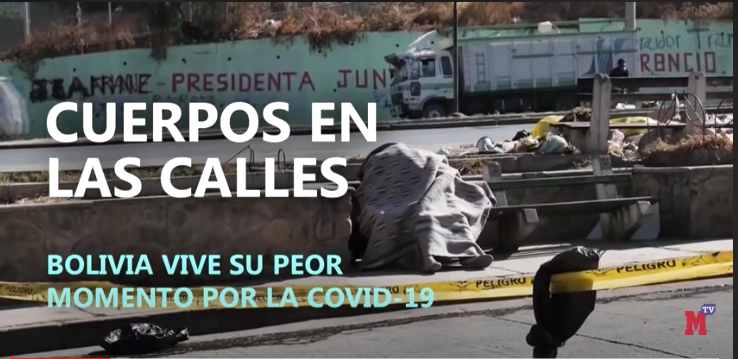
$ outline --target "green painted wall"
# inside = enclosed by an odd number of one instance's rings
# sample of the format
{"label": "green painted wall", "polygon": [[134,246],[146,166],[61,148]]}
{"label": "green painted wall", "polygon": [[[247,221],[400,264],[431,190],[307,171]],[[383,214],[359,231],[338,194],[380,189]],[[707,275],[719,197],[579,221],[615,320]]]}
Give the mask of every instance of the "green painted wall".
{"label": "green painted wall", "polygon": [[[642,75],[661,76],[673,76],[687,74],[692,69],[704,72],[708,75],[719,76],[733,76],[733,22],[698,23],[681,21],[638,20],[640,49],[639,64],[630,64],[630,68],[638,68]],[[613,23],[604,27],[598,24],[589,24],[585,22],[582,26],[584,31],[612,30],[622,28],[623,23]]]}
{"label": "green painted wall", "polygon": [[[33,80],[10,63],[0,63],[0,76],[10,77],[20,93],[27,95],[31,125],[27,138],[48,137],[45,127],[46,113],[56,103],[65,99],[82,102],[106,103],[172,101],[182,104],[205,101],[224,106],[234,101],[247,101],[258,108],[272,101],[285,101],[291,103],[291,112],[284,118],[294,125],[308,125],[310,120],[310,103],[315,102],[351,102],[364,114],[367,102],[377,102],[380,108],[379,121],[393,121],[386,107],[388,101],[386,87],[391,82],[383,56],[392,52],[401,51],[421,33],[413,32],[368,34],[351,46],[337,46],[322,53],[312,53],[304,40],[296,39],[292,43],[277,45],[270,39],[169,48],[166,61],[157,62],[150,58],[150,50],[130,50],[51,59],[42,62]],[[641,64],[631,64],[651,70],[654,75],[686,74],[685,66],[700,59],[705,72],[732,75],[732,23],[699,25],[689,23],[640,20]],[[62,118],[60,126],[63,131],[81,131],[81,115],[67,114]],[[582,31],[618,30],[620,24],[583,23]],[[95,114],[99,131],[104,129],[102,107],[98,107]],[[522,30],[507,30],[503,36],[522,35]],[[245,125],[245,117],[236,118],[236,125]]]}

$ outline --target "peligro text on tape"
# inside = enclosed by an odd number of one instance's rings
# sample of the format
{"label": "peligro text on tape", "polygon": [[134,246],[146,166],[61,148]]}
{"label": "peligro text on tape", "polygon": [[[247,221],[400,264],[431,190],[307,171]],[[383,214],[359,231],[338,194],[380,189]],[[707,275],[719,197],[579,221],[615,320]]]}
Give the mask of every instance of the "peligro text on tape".
{"label": "peligro text on tape", "polygon": [[[297,307],[315,306],[336,307],[342,305],[363,306],[367,299],[346,298],[339,303],[325,295],[327,289],[338,288],[355,293],[376,289],[385,289],[375,298],[385,305],[418,303],[420,292],[433,293],[435,302],[474,299],[491,299],[531,295],[533,278],[529,275],[497,278],[481,278],[477,280],[410,284],[394,286],[361,287],[355,286],[331,286],[247,287],[256,293],[253,305],[240,305],[232,293],[243,289],[227,287],[186,288],[188,298],[169,298],[166,302],[157,301],[157,308],[178,308],[172,303],[190,298],[190,309],[270,307],[269,303],[279,303],[292,296]],[[571,292],[610,289],[703,278],[732,274],[733,252],[729,251],[682,258],[670,259],[554,276],[552,286],[553,292]],[[61,284],[49,283],[0,283],[0,298],[42,302],[48,302],[50,289],[61,288]],[[83,288],[104,293],[129,287],[121,286],[106,282],[65,283],[64,287],[73,290]],[[224,299],[216,302],[206,303],[206,299],[214,289],[220,292],[228,291]],[[316,288],[323,288],[322,292],[315,293],[310,299],[309,294]],[[232,307],[224,304],[235,303]],[[152,288],[141,288],[148,291]]]}

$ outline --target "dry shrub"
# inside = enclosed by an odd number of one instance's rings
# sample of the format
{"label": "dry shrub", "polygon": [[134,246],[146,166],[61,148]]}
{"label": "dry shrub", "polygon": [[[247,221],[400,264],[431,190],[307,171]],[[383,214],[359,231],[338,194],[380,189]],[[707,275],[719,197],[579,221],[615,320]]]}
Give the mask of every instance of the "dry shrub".
{"label": "dry shrub", "polygon": [[667,13],[666,17],[687,20],[694,20],[698,21],[703,20],[733,20],[733,3],[721,2],[717,3],[692,3],[696,6],[689,6],[677,11],[671,11]]}
{"label": "dry shrub", "polygon": [[459,12],[459,21],[469,26],[479,26],[493,24],[511,24],[516,22],[523,16],[528,3],[518,2],[507,3],[501,2],[482,2],[478,3],[466,3]]}
{"label": "dry shrub", "polygon": [[727,19],[733,20],[733,3],[731,2],[723,6],[723,10],[722,15],[723,16]]}
{"label": "dry shrub", "polygon": [[705,135],[688,137],[676,143],[670,143],[660,139],[648,146],[643,152],[643,163],[649,166],[660,167],[695,166],[727,164],[733,164],[733,143],[731,139],[723,135]]}
{"label": "dry shrub", "polygon": [[[186,44],[222,42],[273,36],[277,40],[303,36],[309,41],[312,50],[317,51],[330,48],[332,43],[349,44],[358,40],[362,32],[445,29],[453,25],[453,2],[403,2],[349,3],[343,4],[359,10],[343,14],[334,7],[319,7],[315,4],[336,4],[332,3],[316,3],[310,8],[278,14],[270,13],[276,8],[287,10],[296,3],[220,2],[177,2],[173,3],[152,3],[141,17],[145,18],[146,33],[135,37],[129,30],[142,28],[141,24],[116,24],[115,29],[89,24],[82,26],[62,26],[43,34],[37,34],[31,42],[7,54],[3,59],[14,61],[31,70],[41,59],[131,48],[152,48],[152,57],[160,59],[166,56],[166,46]],[[462,2],[458,4],[460,25],[468,26],[511,24],[519,21],[531,23],[542,21],[574,20],[585,17],[621,17],[624,10],[624,2],[591,2],[587,3],[559,2]],[[661,18],[666,17],[704,19],[732,19],[732,3],[683,3],[650,2],[637,4],[640,18]],[[273,28],[266,25],[271,16],[278,20]]]}
{"label": "dry shrub", "polygon": [[321,51],[325,49],[329,49],[334,42],[345,45],[349,44],[357,40],[359,35],[363,31],[361,18],[357,16],[344,16],[332,11],[322,11],[316,8],[312,8],[301,12],[297,15],[283,20],[278,26],[274,35],[277,37],[289,37],[297,35],[301,35],[306,37],[310,45],[312,51]]}
{"label": "dry shrub", "polygon": [[681,153],[685,154],[692,153],[698,150],[719,151],[733,151],[733,142],[728,137],[721,135],[706,135],[704,136],[696,136],[688,137],[675,144],[669,143],[663,140],[658,140],[652,144],[644,152],[648,154],[662,152],[677,153]]}
{"label": "dry shrub", "polygon": [[35,73],[39,61],[46,58],[86,54],[90,53],[128,49],[136,47],[136,41],[126,27],[103,28],[92,26],[81,26],[66,25],[55,27],[48,32],[34,34],[31,41],[26,43],[4,55],[0,59],[13,61],[22,69],[31,75]]}
{"label": "dry shrub", "polygon": [[572,110],[566,113],[561,120],[561,122],[590,122],[592,117],[592,110],[589,108],[581,107],[577,107]]}
{"label": "dry shrub", "polygon": [[[457,5],[459,24],[466,26],[501,25],[516,23],[524,13],[527,3],[523,3],[513,2],[509,3],[497,2],[483,2],[479,3],[467,2],[459,2]],[[429,3],[395,3],[403,7],[401,15],[406,21],[407,24],[412,24],[415,26],[450,27],[454,25],[453,10],[454,2],[431,2]],[[402,30],[411,30],[416,28],[411,26],[410,28],[405,28]]]}

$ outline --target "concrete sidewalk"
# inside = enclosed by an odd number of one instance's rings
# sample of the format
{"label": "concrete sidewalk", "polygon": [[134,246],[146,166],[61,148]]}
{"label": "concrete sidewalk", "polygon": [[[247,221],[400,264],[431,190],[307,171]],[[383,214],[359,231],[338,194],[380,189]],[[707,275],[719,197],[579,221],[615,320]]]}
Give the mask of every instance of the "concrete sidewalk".
{"label": "concrete sidewalk", "polygon": [[[393,307],[384,309],[345,308],[326,310],[306,308],[292,309],[202,310],[197,311],[140,309],[135,310],[59,308],[46,308],[40,305],[17,303],[0,302],[0,356],[74,348],[95,345],[112,329],[131,322],[153,322],[164,327],[188,327],[192,336],[257,328],[316,319],[351,316],[399,310],[405,309]],[[386,273],[373,273],[369,275],[349,275],[342,277],[317,277],[289,280],[277,283],[258,284],[266,286],[317,286],[330,285],[387,286],[442,281],[469,281],[481,278],[504,277],[535,273],[539,266],[570,246],[539,246],[525,249],[508,259],[498,261],[488,270],[481,272],[450,271],[431,275]],[[631,263],[663,260],[719,251],[733,251],[733,239],[693,243],[653,242],[648,243],[659,246],[646,247],[644,242],[627,244],[615,249],[608,249],[601,262],[601,267],[623,266]],[[596,242],[586,244],[598,247]]]}

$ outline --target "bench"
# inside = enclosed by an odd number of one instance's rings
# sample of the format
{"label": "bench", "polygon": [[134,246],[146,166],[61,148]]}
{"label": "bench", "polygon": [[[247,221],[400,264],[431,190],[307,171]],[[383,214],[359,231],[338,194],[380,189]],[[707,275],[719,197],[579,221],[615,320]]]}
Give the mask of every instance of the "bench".
{"label": "bench", "polygon": [[[599,156],[593,159],[594,175],[563,177],[522,179],[516,180],[503,180],[501,166],[495,162],[488,163],[484,170],[484,179],[489,185],[497,200],[497,206],[490,212],[490,219],[499,221],[498,236],[494,250],[500,252],[515,252],[520,247],[539,225],[541,215],[554,216],[599,214],[604,239],[612,241],[621,241],[630,239],[640,228],[656,201],[653,197],[642,197],[622,198],[618,196],[617,184],[633,181],[630,173],[613,173],[609,156]],[[596,185],[598,199],[590,201],[584,201],[515,205],[509,205],[505,191],[514,189],[537,188],[569,186],[581,186],[583,185]]]}

